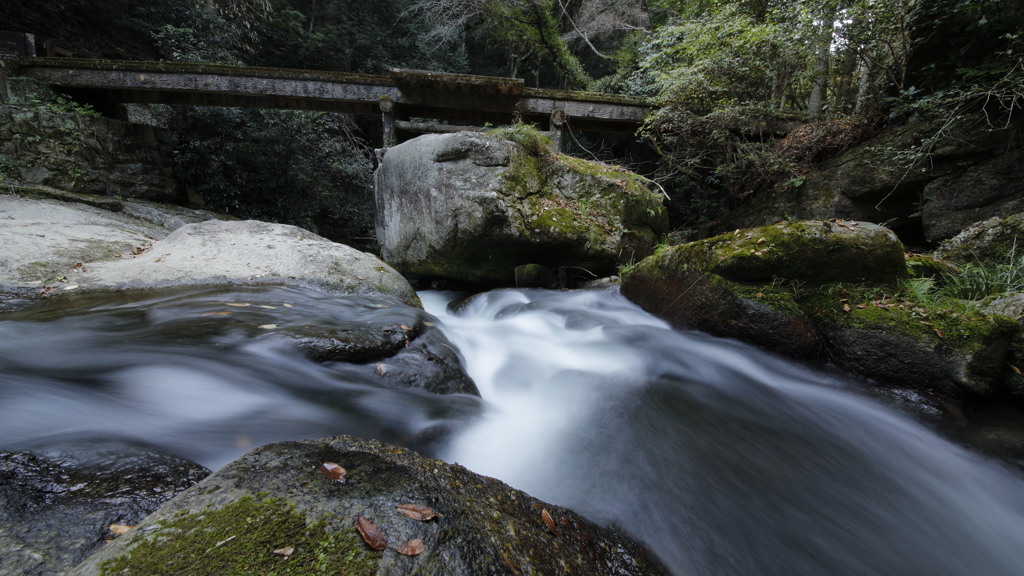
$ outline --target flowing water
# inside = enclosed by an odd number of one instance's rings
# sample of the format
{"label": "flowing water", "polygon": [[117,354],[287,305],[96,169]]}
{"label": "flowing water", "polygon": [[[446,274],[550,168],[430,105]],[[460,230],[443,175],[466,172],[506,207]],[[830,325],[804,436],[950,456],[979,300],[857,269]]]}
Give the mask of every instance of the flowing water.
{"label": "flowing water", "polygon": [[[730,341],[671,329],[612,292],[495,291],[471,300],[456,317],[444,311],[451,294],[423,292],[424,305],[463,355],[483,399],[384,388],[368,372],[344,363],[315,364],[268,337],[255,326],[317,321],[325,325],[389,312],[364,299],[336,298],[296,289],[274,289],[153,293],[140,300],[95,301],[83,309],[9,314],[0,318],[0,447],[38,446],[69,438],[133,438],[216,467],[255,445],[278,440],[349,434],[414,445],[421,432],[443,428],[457,431],[434,454],[581,513],[600,524],[614,524],[651,547],[675,575],[1019,575],[1024,573],[1024,479],[1001,464],[948,442],[906,416],[861,395],[843,380]],[[225,310],[226,303],[251,305]]]}

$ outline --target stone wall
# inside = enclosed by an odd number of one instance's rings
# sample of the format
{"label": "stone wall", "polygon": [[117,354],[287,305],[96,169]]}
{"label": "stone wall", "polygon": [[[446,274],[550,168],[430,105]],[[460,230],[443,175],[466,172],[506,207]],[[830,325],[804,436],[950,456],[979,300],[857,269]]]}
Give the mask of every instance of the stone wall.
{"label": "stone wall", "polygon": [[173,144],[170,132],[160,128],[101,117],[66,99],[62,99],[37,86],[19,85],[15,78],[9,78],[12,104],[0,106],[0,182],[30,185],[43,185],[75,192],[143,199],[162,202],[183,203],[187,200],[185,192],[173,174]]}

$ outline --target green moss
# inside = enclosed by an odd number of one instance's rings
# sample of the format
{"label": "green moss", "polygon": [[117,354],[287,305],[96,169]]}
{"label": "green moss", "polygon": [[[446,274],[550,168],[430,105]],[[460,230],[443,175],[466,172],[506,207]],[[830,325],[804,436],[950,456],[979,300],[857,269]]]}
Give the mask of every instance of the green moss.
{"label": "green moss", "polygon": [[[245,496],[222,508],[194,513],[180,513],[169,519],[157,522],[157,528],[141,536],[130,551],[100,564],[100,574],[160,576],[165,574],[274,575],[325,573],[353,575],[376,575],[381,555],[367,547],[353,527],[331,533],[328,521],[323,520],[307,525],[305,518],[280,499],[256,500],[249,496]],[[273,551],[293,547],[295,552],[285,557]]]}
{"label": "green moss", "polygon": [[943,273],[947,273],[954,270],[952,266],[934,258],[918,254],[906,257],[909,274],[915,278],[940,278]]}
{"label": "green moss", "polygon": [[534,125],[517,121],[509,126],[505,126],[489,131],[488,134],[518,144],[529,154],[533,156],[549,156],[554,149],[550,138],[537,129]]}

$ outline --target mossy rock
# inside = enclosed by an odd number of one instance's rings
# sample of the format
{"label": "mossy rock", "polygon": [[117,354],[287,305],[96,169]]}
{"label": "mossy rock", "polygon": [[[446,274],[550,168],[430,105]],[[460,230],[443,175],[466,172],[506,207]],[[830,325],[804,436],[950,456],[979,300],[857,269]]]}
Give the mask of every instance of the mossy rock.
{"label": "mossy rock", "polygon": [[740,282],[761,282],[781,279],[822,284],[836,282],[892,283],[907,275],[903,246],[893,233],[887,229],[870,223],[835,220],[808,220],[781,223],[752,229],[742,230],[668,249],[676,253],[674,257],[702,271]]}
{"label": "mossy rock", "polygon": [[487,286],[515,286],[515,267],[532,263],[553,269],[568,266],[581,267],[598,276],[612,274],[618,266],[647,257],[668,230],[667,214],[659,199],[640,177],[626,170],[540,150],[529,151],[514,142],[476,132],[421,136],[388,150],[375,175],[375,189],[377,232],[384,259],[399,271],[430,277],[452,278]]}
{"label": "mossy rock", "polygon": [[[854,240],[866,231],[866,238],[889,236],[876,227],[848,224],[843,229],[849,243],[816,242],[817,254],[812,243],[793,243],[789,251],[769,252],[770,239],[785,247],[770,227],[741,231],[669,249],[642,261],[624,278],[621,292],[646,310],[669,321],[675,328],[703,330],[713,335],[734,338],[794,357],[828,362],[884,384],[941,392],[950,397],[986,397],[1004,391],[1007,351],[1021,329],[1014,319],[997,314],[983,314],[952,302],[917,303],[891,300],[896,279],[907,274],[899,241],[871,243],[860,249]],[[801,233],[801,227],[819,233],[822,222],[790,223],[791,229]]]}
{"label": "mossy rock", "polygon": [[[244,455],[177,498],[75,569],[74,575],[126,574],[296,574],[319,573],[392,575],[567,574],[661,575],[665,572],[636,544],[617,533],[596,527],[571,511],[539,501],[496,480],[394,446],[347,437],[271,444]],[[372,521],[387,539],[387,548],[377,551],[366,544],[355,528],[359,515]],[[399,512],[397,506],[410,503],[427,506],[440,515],[427,521],[412,520]],[[344,484],[329,479],[317,469],[326,462],[336,463],[348,472]],[[394,549],[412,539],[421,539],[426,551],[412,557],[400,554]],[[541,511],[547,510],[559,535],[546,526]],[[292,547],[291,554],[274,553]]]}
{"label": "mossy rock", "polygon": [[940,246],[934,253],[935,257],[965,264],[979,261],[995,263],[1005,263],[1008,257],[1013,254],[1024,256],[1024,212],[1003,218],[996,217],[974,224]]}
{"label": "mossy rock", "polygon": [[958,269],[949,263],[928,255],[914,254],[907,256],[906,262],[910,276],[914,278],[929,278],[940,279],[944,273],[955,273]]}

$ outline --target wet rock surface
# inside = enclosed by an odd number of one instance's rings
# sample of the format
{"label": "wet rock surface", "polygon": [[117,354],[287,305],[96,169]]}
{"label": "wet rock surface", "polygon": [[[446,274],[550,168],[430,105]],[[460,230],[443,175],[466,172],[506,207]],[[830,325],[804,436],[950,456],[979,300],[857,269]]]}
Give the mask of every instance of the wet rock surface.
{"label": "wet rock surface", "polygon": [[26,450],[0,452],[0,572],[5,576],[39,576],[64,574],[114,537],[109,528],[111,524],[134,525],[179,493],[208,475],[210,471],[194,463],[147,447],[111,441],[55,443]]}
{"label": "wet rock surface", "polygon": [[[643,548],[617,533],[597,527],[567,509],[544,503],[491,478],[393,446],[341,436],[313,441],[277,443],[248,453],[173,500],[122,537],[77,567],[72,573],[78,576],[111,573],[160,575],[175,573],[187,566],[192,573],[232,573],[239,568],[305,574],[320,564],[342,573],[388,575],[571,574],[590,575],[664,574]],[[438,516],[421,521],[402,514],[397,507],[409,504],[428,507]],[[217,554],[194,554],[189,548],[199,534],[217,544]],[[334,481],[318,469],[328,461],[345,469],[345,482]],[[421,540],[423,552],[406,556],[395,551],[404,543]],[[298,518],[303,526],[290,537],[278,536],[280,527],[295,523]],[[230,521],[254,512],[262,513],[262,522]],[[363,526],[364,538],[356,528],[360,516],[373,524]],[[542,517],[545,510],[550,514],[550,527]],[[212,572],[207,564],[221,562]],[[288,555],[273,552],[292,548]]]}

